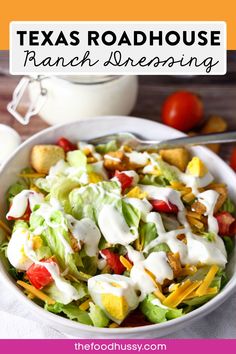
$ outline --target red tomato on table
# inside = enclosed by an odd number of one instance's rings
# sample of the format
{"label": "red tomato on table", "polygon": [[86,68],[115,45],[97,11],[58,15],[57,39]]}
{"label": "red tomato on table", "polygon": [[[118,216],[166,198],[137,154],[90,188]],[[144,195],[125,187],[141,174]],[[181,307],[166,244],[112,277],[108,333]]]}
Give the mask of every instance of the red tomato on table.
{"label": "red tomato on table", "polygon": [[167,98],[164,102],[162,107],[161,116],[163,123],[181,131],[186,132],[193,128],[200,122],[203,117],[203,105],[201,99],[197,95],[190,92],[184,91],[179,91],[174,93],[167,97]]}

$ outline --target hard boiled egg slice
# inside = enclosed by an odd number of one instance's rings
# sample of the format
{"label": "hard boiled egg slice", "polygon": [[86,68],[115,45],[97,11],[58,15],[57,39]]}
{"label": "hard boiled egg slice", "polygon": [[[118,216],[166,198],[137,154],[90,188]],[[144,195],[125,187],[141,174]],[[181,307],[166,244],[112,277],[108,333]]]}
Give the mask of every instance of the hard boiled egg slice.
{"label": "hard boiled egg slice", "polygon": [[137,307],[139,303],[139,299],[136,293],[134,284],[130,278],[120,275],[112,274],[102,274],[93,277],[88,280],[88,289],[94,303],[98,305],[106,314],[111,320],[119,324],[125,319],[129,312],[133,310]]}
{"label": "hard boiled egg slice", "polygon": [[27,242],[31,242],[29,239],[30,235],[28,230],[23,228],[17,228],[13,233],[8,245],[7,250],[7,257],[9,261],[16,269],[20,270],[25,271],[31,266],[33,262],[32,261],[27,255],[25,251],[25,246]]}

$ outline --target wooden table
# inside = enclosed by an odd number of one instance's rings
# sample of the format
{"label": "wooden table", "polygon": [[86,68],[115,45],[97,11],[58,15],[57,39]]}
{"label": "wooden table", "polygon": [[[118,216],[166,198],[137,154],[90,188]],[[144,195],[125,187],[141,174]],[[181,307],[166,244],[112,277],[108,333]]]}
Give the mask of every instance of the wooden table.
{"label": "wooden table", "polygon": [[[206,117],[213,114],[220,115],[227,119],[230,130],[236,130],[236,51],[228,51],[228,71],[226,75],[222,76],[181,76],[140,76],[139,81],[139,93],[137,102],[132,114],[133,116],[142,117],[160,122],[160,107],[165,97],[175,90],[186,89],[197,93],[201,95],[204,103]],[[23,126],[16,121],[6,110],[6,105],[11,99],[12,93],[16,85],[20,78],[19,76],[10,76],[8,73],[8,51],[0,51],[0,122],[11,126],[17,130],[24,140],[33,134],[49,126],[39,117],[34,117],[28,126]],[[225,159],[227,159],[232,148],[232,144],[228,144],[223,146],[221,150],[221,156]]]}

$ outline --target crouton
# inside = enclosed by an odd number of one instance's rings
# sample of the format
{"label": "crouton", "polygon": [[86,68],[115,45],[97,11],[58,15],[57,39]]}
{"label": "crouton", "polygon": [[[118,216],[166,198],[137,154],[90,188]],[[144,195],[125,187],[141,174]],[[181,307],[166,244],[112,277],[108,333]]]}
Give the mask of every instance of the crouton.
{"label": "crouton", "polygon": [[160,150],[159,152],[163,160],[170,164],[175,166],[184,172],[187,166],[190,159],[190,155],[188,151],[184,148],[173,148],[175,149],[170,149]]}
{"label": "crouton", "polygon": [[116,151],[114,152],[110,152],[105,155],[104,156],[104,167],[108,170],[114,171],[115,170],[123,171],[129,169],[129,158],[125,155],[124,151]]}
{"label": "crouton", "polygon": [[[217,185],[217,184],[215,185],[210,185],[206,188],[209,190],[214,190],[219,193],[219,197],[218,198],[214,209],[214,213],[215,213],[219,210],[226,200],[228,194],[227,187],[222,185]],[[206,210],[206,208],[201,202],[197,201],[192,204],[191,209],[197,213],[201,214],[201,215],[205,214]]]}
{"label": "crouton", "polygon": [[32,167],[39,173],[43,173],[47,174],[52,166],[56,164],[59,160],[64,159],[65,159],[65,154],[64,150],[60,147],[55,145],[35,145],[32,150],[31,152],[31,156],[30,158]]}
{"label": "crouton", "polygon": [[224,185],[219,185],[215,184],[213,185],[209,185],[208,188],[214,190],[219,193],[219,197],[218,198],[214,209],[214,213],[217,213],[218,209],[219,210],[226,200],[228,195],[228,191],[226,186]]}
{"label": "crouton", "polygon": [[[227,123],[222,117],[218,116],[211,116],[207,121],[201,130],[202,135],[203,134],[218,133],[226,131],[228,127]],[[205,146],[207,146],[207,147],[213,151],[213,152],[218,153],[220,149],[220,144],[210,144]]]}

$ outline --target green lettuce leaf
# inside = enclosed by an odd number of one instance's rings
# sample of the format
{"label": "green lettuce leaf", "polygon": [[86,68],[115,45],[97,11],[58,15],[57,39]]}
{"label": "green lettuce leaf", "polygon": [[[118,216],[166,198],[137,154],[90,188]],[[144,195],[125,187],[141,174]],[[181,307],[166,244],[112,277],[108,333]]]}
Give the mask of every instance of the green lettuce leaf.
{"label": "green lettuce leaf", "polygon": [[129,227],[133,227],[137,229],[138,228],[141,216],[141,213],[138,209],[134,208],[131,204],[127,203],[122,200],[122,211],[127,224],[128,224]]}
{"label": "green lettuce leaf", "polygon": [[165,322],[172,319],[182,316],[183,312],[182,309],[178,309],[164,308],[153,304],[152,301],[156,299],[157,298],[153,295],[151,294],[146,297],[142,303],[141,302],[140,308],[143,314],[147,317],[150,322],[154,323],[158,323]]}
{"label": "green lettuce leaf", "polygon": [[68,213],[70,212],[69,193],[74,189],[79,187],[79,183],[69,178],[63,177],[59,177],[52,186],[50,190],[50,197],[57,199],[64,208],[64,210]]}
{"label": "green lettuce leaf", "polygon": [[111,141],[106,144],[100,144],[95,147],[96,152],[100,153],[101,154],[105,154],[109,152],[116,151],[118,150],[118,146],[116,140],[113,140]]}
{"label": "green lettuce leaf", "polygon": [[107,327],[109,323],[109,319],[99,306],[96,305],[91,302],[90,304],[89,315],[90,318],[92,322],[95,327]]}
{"label": "green lettuce leaf", "polygon": [[82,170],[86,171],[87,165],[87,159],[85,154],[80,150],[76,150],[74,151],[69,151],[67,154],[67,160],[70,165],[70,166],[79,168]]}
{"label": "green lettuce leaf", "polygon": [[51,215],[50,222],[50,227],[42,216],[37,215],[37,210],[31,213],[30,220],[30,231],[41,230],[40,235],[43,240],[43,244],[50,248],[51,254],[56,256],[57,261],[59,265],[62,270],[68,269],[69,273],[73,275],[79,279],[80,275],[77,266],[81,264],[78,254],[73,253],[69,253],[66,251],[64,243],[66,243],[71,247],[71,242],[69,237],[69,233],[67,229],[67,221],[64,216],[62,212],[59,210],[54,211]]}
{"label": "green lettuce leaf", "polygon": [[91,184],[87,186],[80,188],[75,189],[70,193],[69,198],[70,203],[72,211],[72,215],[76,218],[79,219],[87,217],[97,222],[97,217],[103,206],[107,204],[112,204],[116,206],[121,211],[121,189],[118,183],[114,181],[110,181],[108,182],[104,181],[96,184]]}
{"label": "green lettuce leaf", "polygon": [[140,178],[140,179],[139,183],[145,185],[163,186],[164,187],[168,185],[169,185],[169,181],[163,176],[149,175],[147,174]]}
{"label": "green lettuce leaf", "polygon": [[223,239],[224,244],[226,249],[227,254],[229,257],[232,253],[234,249],[235,244],[234,239],[234,238],[228,236],[224,236]]}
{"label": "green lettuce leaf", "polygon": [[72,304],[64,305],[58,302],[53,305],[47,305],[46,303],[45,308],[46,310],[54,313],[59,314],[63,313],[64,314],[70,319],[78,322],[84,324],[88,325],[92,325],[92,322],[87,312],[80,309],[79,306],[76,305],[71,303]]}

